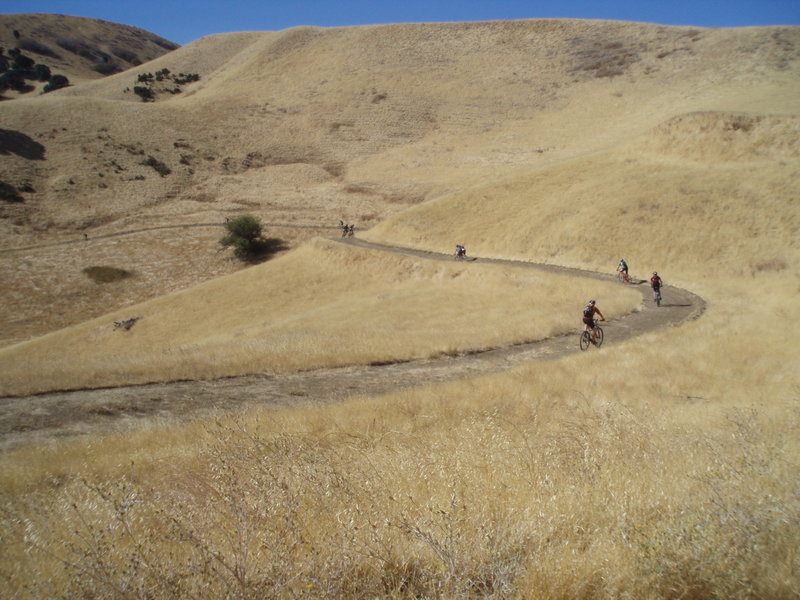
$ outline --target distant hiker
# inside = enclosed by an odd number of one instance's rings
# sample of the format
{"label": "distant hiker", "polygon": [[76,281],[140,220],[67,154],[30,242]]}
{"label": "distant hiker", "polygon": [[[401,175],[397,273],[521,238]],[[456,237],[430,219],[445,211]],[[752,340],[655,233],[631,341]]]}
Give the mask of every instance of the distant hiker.
{"label": "distant hiker", "polygon": [[83,238],[86,242],[88,239],[88,235],[87,233],[83,233]]}
{"label": "distant hiker", "polygon": [[354,233],[354,226],[352,223],[348,228],[348,237],[353,237]]}

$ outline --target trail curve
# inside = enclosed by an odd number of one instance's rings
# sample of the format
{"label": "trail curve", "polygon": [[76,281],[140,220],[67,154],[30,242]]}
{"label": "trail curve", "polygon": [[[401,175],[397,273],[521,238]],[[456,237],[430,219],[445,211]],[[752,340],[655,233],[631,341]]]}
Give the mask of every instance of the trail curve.
{"label": "trail curve", "polygon": [[[240,376],[207,381],[182,381],[101,389],[55,392],[24,397],[0,398],[0,451],[21,445],[74,436],[123,430],[146,419],[188,419],[206,416],[218,411],[231,411],[254,405],[276,408],[302,404],[318,404],[339,401],[353,395],[372,395],[394,390],[501,371],[531,360],[551,360],[578,351],[578,324],[575,333],[524,343],[442,357],[310,371],[277,376],[265,375]],[[677,325],[699,317],[705,308],[703,299],[690,291],[670,286],[664,292],[665,301],[659,309],[651,302],[649,285],[633,286],[641,291],[643,300],[640,310],[610,322],[602,351],[609,351],[615,344],[646,332]],[[608,281],[615,278],[611,275],[553,265],[501,259],[479,258],[480,262],[543,270]],[[382,252],[391,252],[431,260],[454,260],[451,255],[372,243],[356,238],[335,238],[334,241]]]}

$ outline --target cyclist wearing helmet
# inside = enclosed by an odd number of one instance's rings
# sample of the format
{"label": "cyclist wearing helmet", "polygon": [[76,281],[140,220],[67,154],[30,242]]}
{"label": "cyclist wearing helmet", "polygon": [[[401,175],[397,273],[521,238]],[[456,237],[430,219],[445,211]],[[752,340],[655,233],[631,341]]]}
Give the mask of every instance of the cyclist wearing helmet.
{"label": "cyclist wearing helmet", "polygon": [[596,342],[595,321],[594,316],[596,314],[600,315],[601,320],[605,320],[604,316],[597,306],[595,300],[590,300],[583,310],[583,315],[584,331],[590,330],[591,334],[591,340],[594,345]]}
{"label": "cyclist wearing helmet", "polygon": [[657,272],[653,272],[652,276],[650,279],[651,286],[653,290],[654,298],[654,302],[658,303],[660,300],[660,290],[663,284],[663,282]]}
{"label": "cyclist wearing helmet", "polygon": [[628,273],[628,266],[625,260],[621,258],[618,265],[617,270],[622,276],[623,280],[627,282],[630,280]]}

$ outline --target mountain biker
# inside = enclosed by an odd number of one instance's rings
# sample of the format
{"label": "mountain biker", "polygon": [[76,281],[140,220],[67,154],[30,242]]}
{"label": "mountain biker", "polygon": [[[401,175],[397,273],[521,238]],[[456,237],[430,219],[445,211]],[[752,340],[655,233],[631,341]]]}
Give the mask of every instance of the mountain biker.
{"label": "mountain biker", "polygon": [[628,274],[628,266],[625,260],[621,258],[618,265],[617,270],[622,276],[625,281],[630,281],[630,278]]}
{"label": "mountain biker", "polygon": [[456,257],[461,258],[466,258],[466,250],[464,246],[457,243],[456,248]]}
{"label": "mountain biker", "polygon": [[654,302],[658,302],[660,295],[660,290],[663,284],[663,282],[657,272],[653,272],[652,276],[650,279],[651,286],[653,290],[654,298]]}
{"label": "mountain biker", "polygon": [[591,334],[591,340],[594,345],[596,341],[595,322],[594,315],[599,313],[601,320],[605,321],[604,315],[602,313],[596,306],[596,301],[591,299],[583,310],[583,315],[584,331],[590,330]]}

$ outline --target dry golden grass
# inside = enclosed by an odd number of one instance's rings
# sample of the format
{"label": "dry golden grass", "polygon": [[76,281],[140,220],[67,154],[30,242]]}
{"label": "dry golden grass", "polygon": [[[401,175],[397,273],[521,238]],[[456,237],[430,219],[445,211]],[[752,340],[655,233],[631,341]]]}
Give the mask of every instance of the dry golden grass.
{"label": "dry golden grass", "polygon": [[[588,297],[603,297],[603,313],[610,319],[633,311],[641,301],[638,292],[611,284],[523,269],[452,261],[438,262],[366,250],[319,239],[282,258],[84,323],[0,350],[0,394],[17,395],[47,391],[185,379],[199,379],[255,373],[276,373],[437,356],[545,338],[575,330],[578,312]],[[141,316],[131,330],[114,329],[113,322]]]}
{"label": "dry golden grass", "polygon": [[[322,407],[259,411],[180,427],[154,424],[139,431],[11,451],[0,457],[2,585],[15,597],[170,597],[609,598],[793,598],[800,587],[798,399],[800,380],[793,310],[798,291],[797,28],[705,30],[627,24],[551,22],[291,31],[200,40],[197,49],[235,46],[238,72],[225,63],[193,96],[136,112],[153,131],[146,144],[171,143],[176,121],[208,104],[208,132],[191,139],[196,151],[211,151],[211,130],[229,156],[240,159],[253,148],[317,167],[290,174],[301,187],[311,182],[328,220],[345,207],[356,212],[353,189],[378,190],[380,218],[397,212],[367,234],[371,240],[447,251],[459,241],[474,255],[521,258],[610,271],[622,255],[640,277],[657,268],[666,279],[702,293],[708,308],[699,320],[581,355],[527,365],[509,372]],[[162,349],[167,331],[198,366],[218,347],[231,352],[231,331],[263,353],[257,335],[306,353],[305,339],[323,326],[374,357],[380,350],[338,324],[354,320],[399,343],[397,353],[421,356],[533,332],[514,300],[547,277],[489,265],[433,264],[314,241],[271,263],[145,303],[149,313],[129,332]],[[206,171],[203,192],[256,190],[260,178],[267,191],[274,164],[253,177]],[[92,84],[90,104],[103,115],[128,114],[112,102],[117,91],[108,80]],[[94,321],[48,337],[52,346],[76,332],[103,333],[105,351],[123,340]],[[47,359],[41,340],[4,349],[3,359],[26,355]],[[425,328],[446,327],[447,342],[410,329],[407,310]],[[486,314],[496,294],[503,301],[487,323],[461,318],[474,311]],[[233,292],[251,298],[270,288],[263,305],[227,302]],[[401,212],[397,199],[443,195]],[[164,203],[161,214],[177,220],[189,204]],[[147,213],[126,213],[124,192],[114,210],[137,222]],[[560,304],[585,301],[586,288],[575,288]],[[598,72],[605,63],[625,66],[613,79]],[[473,311],[454,310],[451,294],[460,295]],[[358,60],[366,47],[381,76]],[[38,109],[19,110],[15,118],[33,121]],[[119,358],[127,370],[144,357]],[[279,108],[306,107],[279,119]],[[330,165],[346,161],[345,176]],[[331,360],[322,352],[307,364]],[[63,220],[83,218],[80,207]],[[268,126],[275,136],[258,143]],[[541,335],[561,327],[553,320]]]}
{"label": "dry golden grass", "polygon": [[[790,407],[797,390],[796,362],[787,365],[785,319],[768,299],[761,320],[730,324],[733,316],[755,300],[740,286],[738,302],[710,308],[702,320],[625,343],[613,351],[526,366],[512,372],[374,398],[356,399],[338,406],[249,413],[213,424],[151,429],[43,450],[22,450],[4,458],[2,488],[10,499],[3,561],[13,582],[13,564],[23,564],[33,593],[87,594],[110,598],[121,590],[146,590],[153,596],[299,595],[349,597],[358,592],[383,597],[586,597],[791,598],[798,582],[797,410]],[[25,544],[13,524],[15,517],[25,519]],[[24,547],[35,553],[32,563],[18,555]],[[781,288],[781,279],[766,275],[764,283]]]}
{"label": "dry golden grass", "polygon": [[[800,151],[800,122],[796,116],[764,116],[705,112],[674,119],[617,149],[572,160],[520,177],[492,183],[464,192],[448,195],[407,210],[366,232],[363,237],[393,243],[413,242],[417,248],[440,249],[456,236],[476,255],[527,259],[611,271],[621,257],[626,258],[633,274],[646,278],[655,269],[669,282],[698,286],[707,278],[750,277],[764,265],[788,266],[797,260],[796,234],[800,225],[800,210],[794,200],[797,191],[796,172]],[[479,218],[460,218],[461,214],[474,215],[473,207],[481,212]]]}
{"label": "dry golden grass", "polygon": [[[236,33],[204,38],[130,71],[44,96],[3,103],[4,127],[40,144],[46,160],[27,160],[12,149],[0,164],[0,181],[33,187],[24,204],[0,207],[0,248],[16,247],[103,234],[164,224],[222,223],[225,216],[249,212],[268,222],[326,226],[344,219],[364,229],[420,201],[508,178],[515,178],[587,153],[608,150],[687,112],[708,111],[788,114],[796,112],[798,89],[796,27],[717,30],[594,21],[537,20],[465,24],[434,24]],[[15,328],[13,343],[170,292],[174,275],[170,272],[111,300],[105,294],[90,306],[78,275],[56,249],[29,281],[60,277],[64,295],[80,295],[87,310],[38,314],[18,324],[11,315],[0,317],[1,329]],[[177,96],[165,95],[155,104],[143,104],[128,91],[138,74],[163,69],[199,73],[202,79]],[[134,271],[128,257],[148,252],[140,240],[125,238],[107,265]],[[182,287],[221,274],[198,267],[184,270]],[[46,305],[51,301],[45,290],[26,285],[27,304]],[[167,165],[173,172],[164,178],[142,163],[150,155]],[[175,243],[194,244],[196,228],[172,231]],[[14,273],[16,257],[0,254],[2,272]],[[287,240],[293,247],[320,232]],[[616,65],[620,73],[604,73],[602,64]]]}

